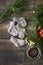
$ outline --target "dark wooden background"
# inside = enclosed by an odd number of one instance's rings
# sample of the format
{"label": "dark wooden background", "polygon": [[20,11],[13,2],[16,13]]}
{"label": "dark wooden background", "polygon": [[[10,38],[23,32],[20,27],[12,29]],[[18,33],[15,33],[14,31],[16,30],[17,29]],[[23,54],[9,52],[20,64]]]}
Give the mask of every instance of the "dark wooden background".
{"label": "dark wooden background", "polygon": [[[9,40],[11,36],[8,32],[7,29],[8,29],[9,21],[8,19],[7,21],[5,21],[1,23],[0,24],[0,65],[43,65],[43,48],[42,51],[42,55],[41,59],[37,61],[33,61],[33,62],[29,60],[29,59],[26,54],[26,51],[28,47],[27,45],[23,47],[17,48],[13,45],[15,44],[12,44]],[[13,4],[14,0],[0,0],[0,10],[4,8],[5,6],[9,4]],[[21,15],[24,16],[26,18],[28,18],[28,14],[32,13],[31,12],[30,10],[25,12]],[[36,0],[39,2],[37,3],[43,4],[43,0]],[[33,0],[29,0],[29,4],[31,4]],[[30,21],[29,20],[29,22],[30,22]]]}

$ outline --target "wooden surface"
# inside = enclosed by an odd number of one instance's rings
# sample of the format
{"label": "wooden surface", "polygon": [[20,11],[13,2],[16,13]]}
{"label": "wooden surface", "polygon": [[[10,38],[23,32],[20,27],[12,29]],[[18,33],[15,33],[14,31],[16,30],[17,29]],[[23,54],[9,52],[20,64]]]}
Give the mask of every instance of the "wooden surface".
{"label": "wooden surface", "polygon": [[[41,58],[39,61],[36,61],[35,62],[34,61],[32,62],[32,61],[30,61],[30,59],[27,57],[26,52],[28,47],[27,45],[22,47],[24,47],[16,48],[14,45],[14,44],[9,41],[11,35],[10,36],[7,30],[8,30],[8,24],[9,24],[9,22],[6,23],[4,22],[4,23],[0,23],[0,65],[5,65],[6,64],[6,65],[9,65],[10,64],[10,65],[42,65],[43,62],[43,56]],[[43,52],[43,51],[42,51]],[[43,55],[43,54],[42,54]]]}
{"label": "wooden surface", "polygon": [[[7,29],[8,30],[9,21],[5,21],[6,22],[0,23],[0,65],[43,65],[43,49],[42,49],[42,56],[40,60],[37,61],[30,61],[30,59],[27,57],[26,52],[28,47],[27,45],[19,48],[17,48],[14,46],[14,44],[9,41],[9,39],[10,39],[11,35],[8,33]],[[1,8],[5,7],[6,4],[10,3],[10,5],[12,0],[2,0],[0,1],[0,10]],[[23,14],[26,17],[27,17],[28,11]],[[43,0],[41,0],[41,3]],[[5,4],[5,2],[7,3]],[[32,0],[30,2],[32,1]],[[6,1],[7,1],[7,2]],[[5,5],[4,4],[5,4]],[[3,5],[4,5],[4,6]],[[30,21],[29,22],[30,22]]]}

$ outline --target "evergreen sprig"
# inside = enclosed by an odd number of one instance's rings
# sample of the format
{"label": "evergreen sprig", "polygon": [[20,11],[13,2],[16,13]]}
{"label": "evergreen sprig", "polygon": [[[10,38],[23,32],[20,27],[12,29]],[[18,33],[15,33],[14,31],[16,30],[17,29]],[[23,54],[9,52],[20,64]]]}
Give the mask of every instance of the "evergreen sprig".
{"label": "evergreen sprig", "polygon": [[36,9],[36,14],[35,14],[37,18],[39,20],[39,24],[42,28],[43,26],[43,5],[39,5]]}
{"label": "evergreen sprig", "polygon": [[14,4],[11,6],[12,5],[7,5],[0,13],[0,20],[3,19],[7,18],[11,13],[15,15],[15,16],[19,16],[22,12],[26,10],[27,3],[26,5],[27,0],[15,0]]}
{"label": "evergreen sprig", "polygon": [[5,7],[0,13],[0,21],[2,18],[2,20],[7,18],[11,13],[12,9],[11,11],[11,6],[9,5]]}
{"label": "evergreen sprig", "polygon": [[39,19],[43,17],[43,5],[38,5],[36,9],[35,8],[36,13],[36,17]]}
{"label": "evergreen sprig", "polygon": [[[32,22],[30,27],[32,28],[33,31],[32,32],[28,33],[27,38],[28,38],[28,40],[32,40],[35,44],[36,45],[42,48],[43,47],[43,38],[40,38],[38,34],[38,27],[40,26],[41,27],[43,28],[43,5],[38,5],[37,8],[35,9],[35,13],[33,13],[30,15],[31,19],[33,19],[34,22]],[[35,30],[33,30],[34,26],[36,26],[36,29]],[[33,28],[32,28],[32,24],[33,24]],[[34,23],[37,23],[37,24],[34,24]],[[38,22],[38,23],[37,23]],[[31,30],[30,31],[31,31]]]}

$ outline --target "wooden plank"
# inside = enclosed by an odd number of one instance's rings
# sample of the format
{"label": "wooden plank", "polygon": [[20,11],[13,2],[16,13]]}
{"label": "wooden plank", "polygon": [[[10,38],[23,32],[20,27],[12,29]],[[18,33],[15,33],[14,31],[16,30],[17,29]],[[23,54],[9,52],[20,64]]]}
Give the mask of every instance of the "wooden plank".
{"label": "wooden plank", "polygon": [[24,50],[25,52],[26,48],[26,44],[25,46],[16,48],[14,44],[9,41],[9,39],[0,39],[0,50],[22,50],[23,51]]}
{"label": "wooden plank", "polygon": [[[42,50],[42,55],[41,59],[37,61],[32,61],[34,62],[30,61],[31,60],[27,57],[26,52],[28,47],[26,46],[21,47],[17,48],[16,48],[14,44],[9,41],[9,39],[11,35],[9,35],[8,30],[7,32],[8,28],[9,20],[8,22],[6,21],[1,23],[0,24],[0,65],[42,65],[43,63],[43,52]],[[0,9],[4,8],[7,4],[13,4],[12,1],[13,0],[0,0]],[[29,14],[30,16],[31,11],[27,11],[25,12],[20,16],[22,16],[26,18],[28,18]],[[39,0],[39,3],[43,4],[43,0]],[[29,2],[31,5],[32,1],[32,0],[30,0]]]}

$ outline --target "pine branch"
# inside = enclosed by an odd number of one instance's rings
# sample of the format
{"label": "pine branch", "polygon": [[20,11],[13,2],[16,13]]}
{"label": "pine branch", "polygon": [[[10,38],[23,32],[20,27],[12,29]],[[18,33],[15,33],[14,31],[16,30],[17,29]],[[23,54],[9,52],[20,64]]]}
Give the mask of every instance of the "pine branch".
{"label": "pine branch", "polygon": [[[30,26],[33,31],[32,31],[32,33],[30,32],[30,33],[28,33],[27,37],[28,37],[28,40],[32,40],[33,42],[35,42],[35,45],[38,46],[42,48],[43,47],[43,38],[41,38],[38,36],[38,29],[37,28],[38,26],[41,26],[43,28],[43,5],[40,5],[35,9],[35,13],[30,15],[31,18],[32,18],[32,20],[34,20],[34,22],[33,23],[32,22]],[[35,27],[34,27],[34,24],[36,26],[36,30],[35,31],[33,30]],[[32,24],[33,24],[33,28],[32,28]],[[38,22],[36,25],[35,23]],[[35,22],[35,21],[37,21]],[[35,32],[35,33],[34,33]]]}
{"label": "pine branch", "polygon": [[9,5],[5,7],[0,13],[0,21],[2,18],[2,20],[7,18],[11,13],[12,9],[11,11],[11,6]]}
{"label": "pine branch", "polygon": [[5,7],[2,11],[1,13],[0,11],[0,20],[3,19],[7,18],[11,13],[15,15],[15,16],[19,16],[22,12],[26,10],[26,5],[27,7],[26,2],[28,0],[17,0],[14,2],[16,3],[12,5],[14,6],[9,5]]}

